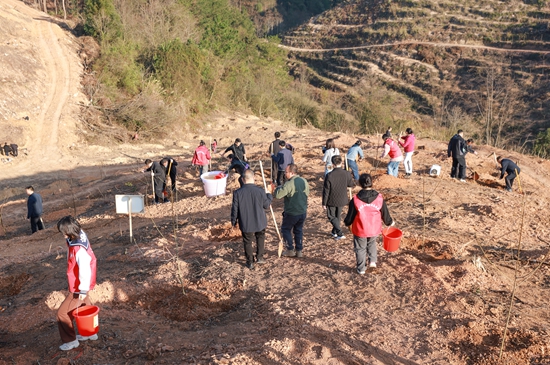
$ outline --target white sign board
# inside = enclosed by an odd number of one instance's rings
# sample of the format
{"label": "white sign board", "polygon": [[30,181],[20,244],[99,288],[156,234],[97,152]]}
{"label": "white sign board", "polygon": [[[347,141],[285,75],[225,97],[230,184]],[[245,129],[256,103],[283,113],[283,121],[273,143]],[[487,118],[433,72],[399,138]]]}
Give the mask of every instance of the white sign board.
{"label": "white sign board", "polygon": [[[128,207],[131,206],[131,213],[144,213],[144,195],[115,195],[116,209],[116,214],[129,214],[129,210]],[[131,200],[131,204],[129,204],[129,200]]]}

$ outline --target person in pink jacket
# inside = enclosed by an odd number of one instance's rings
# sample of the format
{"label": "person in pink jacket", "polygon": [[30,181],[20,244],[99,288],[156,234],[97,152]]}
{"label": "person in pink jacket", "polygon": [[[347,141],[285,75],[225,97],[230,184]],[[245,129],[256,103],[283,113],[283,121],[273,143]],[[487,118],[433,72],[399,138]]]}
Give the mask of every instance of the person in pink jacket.
{"label": "person in pink jacket", "polygon": [[387,174],[398,178],[398,172],[399,166],[401,161],[403,161],[403,156],[401,151],[397,142],[394,141],[391,137],[385,134],[381,137],[384,141],[384,151],[380,158],[383,158],[389,155],[390,159],[387,168]]}
{"label": "person in pink jacket", "polygon": [[198,147],[196,149],[192,161],[192,165],[199,166],[199,170],[200,174],[199,176],[207,172],[208,172],[208,166],[211,159],[211,155],[209,149],[205,145],[205,141],[201,140]]}
{"label": "person in pink jacket", "polygon": [[87,236],[76,219],[71,216],[65,216],[58,221],[57,225],[58,231],[64,235],[68,249],[67,266],[67,276],[69,287],[69,293],[57,311],[57,319],[58,329],[63,343],[60,347],[60,350],[67,351],[75,348],[79,346],[79,341],[85,341],[90,340],[94,341],[98,339],[98,335],[86,336],[76,335],[75,329],[73,325],[73,310],[83,305],[91,305],[88,293],[95,287],[96,281],[96,273],[97,261]]}
{"label": "person in pink jacket", "polygon": [[404,160],[404,164],[406,175],[405,173],[405,178],[409,178],[412,175],[413,169],[412,157],[414,152],[415,142],[416,138],[411,128],[406,128],[406,135],[401,137],[403,140],[403,142],[399,141],[399,145],[404,148],[405,155]]}

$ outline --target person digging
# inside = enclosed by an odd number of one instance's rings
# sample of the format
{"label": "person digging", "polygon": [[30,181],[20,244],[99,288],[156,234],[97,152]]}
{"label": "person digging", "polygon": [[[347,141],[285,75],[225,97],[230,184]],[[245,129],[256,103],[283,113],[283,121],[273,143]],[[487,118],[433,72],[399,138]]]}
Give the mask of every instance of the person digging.
{"label": "person digging", "polygon": [[513,183],[515,179],[520,173],[520,169],[511,159],[503,158],[498,155],[497,160],[501,165],[501,170],[500,179],[504,178],[505,173],[507,174],[505,179],[506,187],[506,191],[511,192]]}

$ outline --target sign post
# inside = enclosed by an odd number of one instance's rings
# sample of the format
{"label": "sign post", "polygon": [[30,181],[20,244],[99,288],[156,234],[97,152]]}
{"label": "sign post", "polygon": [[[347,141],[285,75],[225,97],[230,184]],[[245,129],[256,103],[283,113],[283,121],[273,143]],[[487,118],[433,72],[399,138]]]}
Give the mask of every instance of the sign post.
{"label": "sign post", "polygon": [[144,213],[144,195],[115,195],[116,211],[117,214],[128,214],[129,218],[129,227],[130,243],[134,242],[133,236],[132,219],[132,213]]}

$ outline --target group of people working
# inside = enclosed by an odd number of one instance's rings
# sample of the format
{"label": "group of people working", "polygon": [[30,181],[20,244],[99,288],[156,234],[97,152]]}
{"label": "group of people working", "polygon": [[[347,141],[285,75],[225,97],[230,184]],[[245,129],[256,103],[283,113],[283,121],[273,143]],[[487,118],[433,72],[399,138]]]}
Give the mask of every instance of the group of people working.
{"label": "group of people working", "polygon": [[1,152],[7,157],[11,155],[11,156],[16,157],[18,156],[18,145],[13,143],[12,144],[8,144],[6,141],[4,145],[0,150],[0,152]]}
{"label": "group of people working", "polygon": [[[303,231],[307,216],[308,201],[310,190],[308,181],[299,175],[298,167],[286,142],[281,139],[278,131],[268,150],[274,163],[272,171],[272,182],[271,187],[266,186],[262,189],[256,185],[254,171],[248,170],[243,171],[244,183],[240,188],[234,191],[231,209],[231,222],[233,227],[239,227],[242,234],[247,268],[253,269],[255,264],[265,264],[264,254],[265,250],[265,231],[267,224],[265,210],[269,209],[273,199],[284,199],[284,205],[281,231],[284,244],[283,256],[303,258]],[[322,205],[332,226],[331,235],[335,240],[344,240],[345,236],[341,226],[341,215],[344,207],[348,205],[348,214],[344,223],[351,228],[354,236],[354,249],[356,256],[356,269],[359,274],[364,274],[368,268],[375,268],[377,259],[376,240],[382,231],[382,223],[393,226],[394,222],[381,195],[372,188],[372,177],[368,174],[359,174],[357,165],[352,166],[353,175],[343,167],[342,157],[334,144],[334,140],[328,140],[324,150],[325,170]],[[355,161],[357,157],[363,158],[363,153],[360,147],[362,141],[357,141],[346,157]],[[356,186],[356,180],[362,189],[350,202],[347,189]],[[255,240],[256,250],[252,247]]]}

